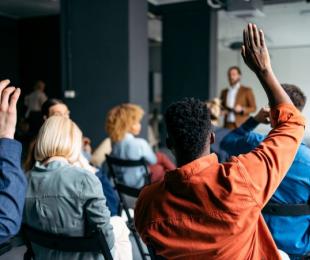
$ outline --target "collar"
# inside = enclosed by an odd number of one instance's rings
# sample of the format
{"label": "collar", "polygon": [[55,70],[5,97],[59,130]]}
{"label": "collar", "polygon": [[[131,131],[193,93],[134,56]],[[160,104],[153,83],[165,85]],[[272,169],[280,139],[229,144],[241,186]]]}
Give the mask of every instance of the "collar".
{"label": "collar", "polygon": [[134,137],[135,136],[131,133],[127,132],[124,137],[124,139],[133,139]]}
{"label": "collar", "polygon": [[238,82],[234,85],[230,86],[230,89],[239,89],[241,85],[240,82],[241,81]]}
{"label": "collar", "polygon": [[35,169],[39,171],[46,171],[53,170],[57,169],[66,165],[68,165],[68,162],[64,160],[55,160],[45,164],[38,161],[35,164]]}
{"label": "collar", "polygon": [[215,164],[219,164],[218,159],[217,154],[213,153],[199,158],[173,171],[169,172],[164,176],[167,181],[179,179],[188,179],[192,176],[199,173],[205,169]]}

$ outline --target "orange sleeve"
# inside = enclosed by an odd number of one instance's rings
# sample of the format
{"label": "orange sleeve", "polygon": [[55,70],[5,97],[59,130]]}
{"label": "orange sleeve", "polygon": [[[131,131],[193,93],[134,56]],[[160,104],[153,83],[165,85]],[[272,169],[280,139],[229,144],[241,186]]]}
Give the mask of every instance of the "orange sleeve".
{"label": "orange sleeve", "polygon": [[241,173],[249,188],[251,195],[260,207],[262,207],[266,204],[273,194],[284,177],[291,165],[304,135],[305,123],[305,119],[297,109],[292,104],[282,104],[272,109],[271,119],[274,123],[275,127],[261,144],[254,150],[244,155],[241,155],[232,159],[238,163],[239,171]]}
{"label": "orange sleeve", "polygon": [[135,227],[141,238],[145,244],[148,244],[147,238],[146,236],[147,232],[146,228],[148,219],[148,215],[149,211],[148,206],[145,202],[147,199],[149,192],[147,192],[148,188],[147,186],[142,189],[135,206],[134,213],[134,219]]}

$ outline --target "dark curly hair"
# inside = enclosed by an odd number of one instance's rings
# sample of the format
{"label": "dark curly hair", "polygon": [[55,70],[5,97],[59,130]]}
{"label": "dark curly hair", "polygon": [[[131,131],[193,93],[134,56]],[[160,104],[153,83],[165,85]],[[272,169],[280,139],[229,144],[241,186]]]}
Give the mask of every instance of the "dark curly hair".
{"label": "dark curly hair", "polygon": [[295,85],[291,84],[280,84],[291,99],[296,108],[301,111],[304,109],[306,102],[307,98],[306,97],[300,88]]}
{"label": "dark curly hair", "polygon": [[209,110],[205,102],[192,98],[184,98],[183,100],[173,103],[167,109],[165,113],[165,119],[168,135],[168,139],[172,141],[172,145],[176,152],[176,156],[183,161],[189,162],[198,158],[204,152],[206,144],[207,144],[209,135],[212,131],[212,128]]}

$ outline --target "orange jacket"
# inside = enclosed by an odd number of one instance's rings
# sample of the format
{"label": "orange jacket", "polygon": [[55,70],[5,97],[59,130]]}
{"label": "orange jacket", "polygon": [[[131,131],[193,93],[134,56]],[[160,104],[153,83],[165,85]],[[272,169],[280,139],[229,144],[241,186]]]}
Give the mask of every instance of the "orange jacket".
{"label": "orange jacket", "polygon": [[287,104],[282,104],[272,110],[272,118],[277,126],[271,131],[266,139],[254,150],[247,154],[232,158],[230,162],[222,164],[218,163],[217,156],[213,154],[200,158],[184,166],[166,174],[164,181],[147,186],[142,191],[136,205],[135,214],[135,225],[144,242],[155,248],[157,254],[169,259],[209,259],[242,260],[246,259],[263,260],[280,259],[277,248],[265,223],[261,214],[261,210],[268,201],[285,175],[293,160],[304,133],[305,120],[294,106]]}

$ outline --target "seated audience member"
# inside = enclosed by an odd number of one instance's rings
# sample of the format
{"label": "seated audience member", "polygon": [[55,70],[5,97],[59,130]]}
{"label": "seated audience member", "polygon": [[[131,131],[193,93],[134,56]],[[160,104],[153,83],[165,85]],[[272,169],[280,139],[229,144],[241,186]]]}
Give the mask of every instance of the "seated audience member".
{"label": "seated audience member", "polygon": [[[84,156],[85,155],[81,153],[78,160],[75,164],[77,166],[85,169],[91,172],[95,173],[100,180],[102,184],[104,194],[107,200],[107,205],[110,211],[112,216],[117,215],[119,210],[119,199],[116,193],[108,179],[106,174],[103,168],[98,169],[90,165],[88,161]],[[54,116],[62,116],[66,118],[70,118],[70,112],[68,108],[62,100],[56,99],[49,99],[42,105],[42,115],[45,122],[49,117]],[[35,143],[35,139],[31,144],[25,164],[24,168],[27,172],[31,170],[35,164],[34,151]]]}
{"label": "seated audience member", "polygon": [[214,98],[214,99],[208,102],[207,101],[207,106],[210,112],[211,121],[216,138],[213,144],[211,144],[211,152],[214,152],[218,156],[219,162],[224,162],[228,160],[229,159],[229,155],[227,153],[223,148],[222,150],[220,145],[223,139],[230,131],[229,129],[217,126],[219,125],[219,121],[221,114],[221,103],[220,99],[216,98]]}
{"label": "seated audience member", "polygon": [[[174,169],[175,165],[171,162],[167,156],[162,153],[155,154],[148,142],[145,139],[134,137],[140,134],[141,128],[141,122],[144,112],[142,108],[134,104],[123,104],[113,108],[113,109],[109,111],[106,121],[106,130],[112,141],[112,149],[111,156],[122,159],[135,160],[141,159],[143,157],[149,165],[151,176],[151,182],[156,182],[162,180],[165,172]],[[140,188],[146,184],[145,171],[142,166],[137,168],[123,169],[119,169],[117,173],[120,180],[129,186],[133,187]]]}
{"label": "seated audience member", "polygon": [[[41,116],[43,120],[44,121],[51,116],[56,115],[63,116],[67,118],[69,118],[70,113],[68,107],[64,104],[62,100],[52,98],[45,101],[42,106],[41,111]],[[27,150],[27,155],[24,164],[24,168],[26,172],[30,171],[34,165],[35,164],[34,153],[34,149],[36,141],[36,138],[33,138],[33,139],[30,143]]]}
{"label": "seated audience member", "polygon": [[24,173],[21,168],[21,157],[22,147],[20,143],[14,140],[15,129],[17,118],[16,105],[20,95],[20,89],[16,89],[15,87],[7,87],[11,81],[8,80],[0,81],[0,160],[0,243],[4,243],[11,237],[16,234],[19,230],[21,222],[27,184]]}
{"label": "seated audience member", "polygon": [[[116,259],[132,259],[131,246],[129,239],[129,231],[124,221],[119,217],[114,217],[110,218],[110,212],[106,205],[106,199],[103,193],[101,184],[99,180],[95,175],[88,171],[79,167],[73,166],[79,157],[82,144],[82,133],[75,123],[69,119],[62,116],[53,116],[46,120],[39,132],[35,149],[35,156],[36,162],[35,167],[29,172],[29,181],[24,212],[24,222],[34,228],[48,232],[72,236],[85,236],[89,235],[98,227],[102,229],[105,235],[112,253]],[[36,259],[103,259],[103,255],[96,253],[79,253],[61,252],[44,248],[34,244],[33,247]]]}
{"label": "seated audience member", "polygon": [[[292,165],[286,175],[269,202],[283,205],[298,205],[299,208],[303,203],[309,212],[310,207],[309,203],[310,199],[310,150],[306,145],[302,143],[299,148]],[[304,257],[310,253],[310,215],[290,216],[283,216],[263,214],[265,220],[269,228],[278,247],[291,255],[294,260],[297,256]],[[233,131],[225,137],[222,143],[222,147],[228,152],[230,156],[246,153],[256,148],[266,137],[253,131],[257,127],[259,123],[265,123],[270,122],[270,115],[268,110],[262,109],[254,118],[250,118],[242,125]],[[306,102],[306,98],[301,89],[293,85],[286,84],[282,84],[282,86],[298,110],[302,111]]]}
{"label": "seated audience member", "polygon": [[237,259],[281,259],[280,253],[261,214],[261,210],[269,200],[284,177],[292,162],[304,134],[305,121],[277,80],[272,70],[262,31],[258,31],[256,25],[249,24],[244,33],[244,45],[242,49],[242,55],[249,68],[254,71],[268,96],[274,128],[263,142],[254,150],[246,154],[235,157],[229,162],[220,164],[215,154],[210,154],[210,146],[215,138],[211,130],[210,113],[205,103],[198,100],[188,98],[170,105],[165,114],[165,121],[168,133],[167,144],[174,151],[177,161],[177,169],[166,174],[164,181],[146,186],[141,192],[135,208],[135,225],[144,242],[155,250],[156,254],[168,259],[214,259],[218,260]]}
{"label": "seated audience member", "polygon": [[101,167],[106,160],[106,155],[108,155],[110,154],[112,150],[112,146],[111,139],[109,138],[105,138],[95,150],[92,155],[90,162],[97,167]]}

